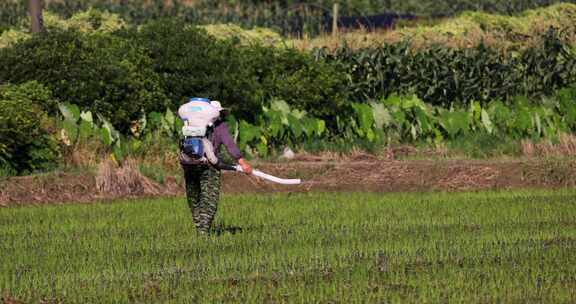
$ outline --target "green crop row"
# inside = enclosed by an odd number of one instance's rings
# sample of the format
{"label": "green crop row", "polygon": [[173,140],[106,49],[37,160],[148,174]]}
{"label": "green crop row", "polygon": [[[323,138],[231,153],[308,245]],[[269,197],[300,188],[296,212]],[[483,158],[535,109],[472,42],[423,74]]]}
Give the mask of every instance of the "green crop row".
{"label": "green crop row", "polygon": [[565,41],[563,33],[551,28],[543,35],[541,44],[519,52],[508,50],[501,53],[482,44],[473,48],[457,49],[438,46],[417,50],[408,42],[382,45],[378,47],[354,50],[346,45],[332,52],[325,49],[317,49],[313,52],[318,60],[326,61],[338,67],[348,80],[347,86],[354,100],[362,100],[387,96],[394,93],[415,94],[431,104],[448,106],[474,100],[484,102],[494,99],[506,100],[517,95],[536,96],[547,95],[576,81],[576,53],[569,43]]}
{"label": "green crop row", "polygon": [[573,283],[576,272],[576,230],[574,226],[576,192],[570,188],[544,191],[509,191],[451,194],[441,193],[304,193],[241,195],[224,195],[220,203],[213,234],[207,237],[197,235],[184,197],[97,204],[78,204],[5,208],[0,213],[0,294],[5,303],[263,303],[364,303],[481,303],[573,303],[576,299]]}

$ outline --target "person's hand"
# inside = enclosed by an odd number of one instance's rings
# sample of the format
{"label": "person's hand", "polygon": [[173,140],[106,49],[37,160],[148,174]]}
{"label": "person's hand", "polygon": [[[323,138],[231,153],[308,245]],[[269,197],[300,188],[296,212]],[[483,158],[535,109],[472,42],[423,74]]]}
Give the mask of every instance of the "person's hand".
{"label": "person's hand", "polygon": [[247,174],[251,174],[253,170],[251,166],[245,159],[242,158],[238,160],[239,165],[242,167],[243,172]]}

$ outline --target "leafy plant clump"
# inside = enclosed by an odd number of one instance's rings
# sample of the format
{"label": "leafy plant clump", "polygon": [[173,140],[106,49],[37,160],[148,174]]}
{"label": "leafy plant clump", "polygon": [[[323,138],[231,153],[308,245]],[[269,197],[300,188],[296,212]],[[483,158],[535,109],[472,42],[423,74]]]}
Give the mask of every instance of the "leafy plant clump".
{"label": "leafy plant clump", "polygon": [[471,100],[485,102],[495,99],[507,100],[519,95],[534,97],[550,95],[576,81],[576,58],[573,54],[570,46],[562,38],[562,33],[550,28],[539,45],[519,53],[515,52],[500,53],[484,45],[469,49],[454,49],[438,46],[422,50],[416,50],[408,43],[389,45],[369,49],[355,50],[345,46],[332,53],[325,49],[315,50],[316,57],[336,65],[346,75],[353,100],[358,101],[397,93],[404,94],[414,93],[425,101],[434,105],[441,105],[445,107],[456,106]]}
{"label": "leafy plant clump", "polygon": [[241,45],[251,45],[255,44],[280,47],[283,45],[283,39],[281,35],[270,29],[264,28],[244,29],[237,25],[233,24],[211,24],[198,27],[205,29],[207,33],[216,38],[221,39],[237,39]]}
{"label": "leafy plant clump", "polygon": [[[372,100],[366,103],[351,103],[351,112],[341,113],[334,117],[335,125],[331,127],[327,120],[291,106],[283,100],[275,99],[270,102],[270,106],[264,106],[254,122],[232,116],[226,117],[231,133],[246,156],[263,158],[274,156],[288,146],[298,151],[313,147],[324,149],[347,147],[344,152],[357,147],[373,152],[385,146],[400,144],[424,144],[428,146],[446,145],[471,152],[475,141],[484,142],[485,150],[469,154],[480,157],[486,154],[490,148],[499,149],[498,145],[505,143],[503,150],[516,154],[514,146],[523,140],[555,142],[564,135],[576,131],[576,112],[572,105],[576,98],[576,89],[568,88],[562,90],[553,98],[547,99],[537,104],[524,97],[517,97],[508,103],[496,100],[483,104],[474,100],[465,106],[449,108],[427,104],[416,96],[394,96]],[[131,126],[131,134],[121,134],[102,116],[92,120],[92,113],[81,113],[75,105],[59,105],[65,119],[61,123],[73,146],[92,140],[97,140],[120,162],[127,156],[141,157],[164,151],[177,152],[182,123],[169,109],[164,113],[153,112],[145,114]],[[159,151],[155,148],[160,143]]]}
{"label": "leafy plant clump", "polygon": [[145,50],[122,38],[109,35],[94,35],[84,34],[74,30],[56,30],[49,31],[1,50],[0,55],[0,83],[20,83],[35,80],[43,84],[51,90],[55,97],[62,101],[75,103],[81,107],[105,115],[121,130],[128,130],[131,121],[138,118],[140,111],[152,111],[166,108],[167,100],[162,89],[159,85],[159,77],[152,69],[150,59]]}
{"label": "leafy plant clump", "polygon": [[5,174],[27,174],[35,172],[50,170],[56,167],[60,156],[60,148],[56,139],[55,119],[49,117],[47,113],[57,102],[52,98],[49,90],[37,83],[31,82],[19,86],[13,85],[0,86],[0,166]]}
{"label": "leafy plant clump", "polygon": [[136,42],[149,52],[154,70],[160,77],[162,87],[171,101],[173,111],[190,96],[205,96],[221,100],[239,116],[253,121],[266,101],[275,98],[280,98],[295,106],[323,115],[333,115],[338,106],[343,104],[346,96],[344,75],[339,74],[333,66],[315,61],[311,55],[290,49],[266,47],[261,45],[242,46],[233,40],[216,40],[205,31],[199,28],[187,27],[185,23],[177,20],[150,22],[137,31],[132,31],[120,34]]}

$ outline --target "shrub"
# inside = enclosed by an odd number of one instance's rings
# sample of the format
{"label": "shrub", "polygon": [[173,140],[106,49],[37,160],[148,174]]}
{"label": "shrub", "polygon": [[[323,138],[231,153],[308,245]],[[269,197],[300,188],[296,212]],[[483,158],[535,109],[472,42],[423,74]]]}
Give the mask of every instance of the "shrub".
{"label": "shrub", "polygon": [[240,46],[233,40],[217,40],[198,28],[186,27],[183,22],[175,20],[155,21],[145,26],[139,31],[126,31],[121,36],[134,38],[141,45],[148,50],[151,55],[155,72],[161,76],[162,85],[172,102],[173,109],[177,108],[186,97],[195,96],[205,96],[223,101],[224,105],[231,108],[237,116],[253,121],[264,103],[274,97],[282,99],[299,108],[304,108],[320,115],[328,115],[336,112],[334,106],[343,103],[345,92],[345,78],[328,64],[314,62],[313,57],[290,49],[276,49],[258,45]]}
{"label": "shrub", "polygon": [[231,24],[209,24],[211,25],[200,26],[200,28],[204,29],[212,36],[218,39],[238,39],[241,44],[246,45],[259,44],[273,46],[281,46],[283,42],[282,36],[270,29],[264,28],[256,28],[248,30],[244,29],[237,25]]}
{"label": "shrub", "polygon": [[125,39],[103,34],[90,35],[71,30],[51,30],[8,48],[0,49],[0,82],[22,83],[31,80],[37,80],[51,89],[55,97],[64,102],[70,102],[110,118],[113,124],[123,131],[128,130],[131,121],[138,118],[142,111],[152,111],[166,108],[166,99],[159,85],[158,77],[151,68],[151,62],[145,51]]}
{"label": "shrub", "polygon": [[302,53],[292,49],[279,49],[254,46],[242,49],[242,59],[249,70],[249,74],[259,84],[266,102],[261,101],[258,103],[266,105],[269,100],[276,98],[286,101],[289,105],[297,109],[305,110],[313,115],[325,118],[336,115],[345,104],[348,95],[345,74],[340,73],[334,66],[324,62],[315,62],[311,55]]}
{"label": "shrub", "polygon": [[7,29],[9,30],[3,31],[0,35],[0,48],[2,48],[10,46],[21,40],[29,39],[31,36],[30,34],[23,31],[19,31],[11,29]]}
{"label": "shrub", "polygon": [[177,108],[188,96],[204,96],[233,101],[236,105],[249,103],[244,92],[250,91],[250,79],[238,62],[238,55],[233,45],[228,41],[219,41],[209,35],[204,31],[196,28],[186,27],[185,23],[173,19],[152,22],[142,27],[140,31],[127,31],[119,35],[135,40],[138,44],[147,49],[152,59],[152,66],[155,72],[160,76],[161,84],[170,100],[173,108]]}
{"label": "shrub", "polygon": [[36,81],[31,81],[18,85],[5,85],[0,88],[0,97],[4,100],[11,100],[18,101],[23,103],[30,102],[49,114],[55,114],[58,110],[58,101],[47,87]]}
{"label": "shrub", "polygon": [[44,171],[55,167],[59,157],[59,147],[53,135],[54,123],[42,109],[42,106],[32,99],[28,99],[23,95],[17,94],[29,89],[34,84],[25,84],[21,90],[12,86],[6,86],[0,87],[0,165],[5,173],[12,171],[22,174],[38,171]]}

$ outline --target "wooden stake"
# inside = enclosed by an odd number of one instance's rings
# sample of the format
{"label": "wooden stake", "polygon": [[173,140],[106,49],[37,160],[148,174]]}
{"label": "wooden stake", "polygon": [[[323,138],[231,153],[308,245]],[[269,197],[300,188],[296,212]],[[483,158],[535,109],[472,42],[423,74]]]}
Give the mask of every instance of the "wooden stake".
{"label": "wooden stake", "polygon": [[339,7],[338,3],[334,3],[333,7],[332,33],[332,35],[335,39],[337,37],[338,33],[338,13]]}
{"label": "wooden stake", "polygon": [[31,29],[32,33],[37,33],[42,31],[43,30],[43,26],[42,5],[41,0],[29,0],[29,12],[31,20]]}

